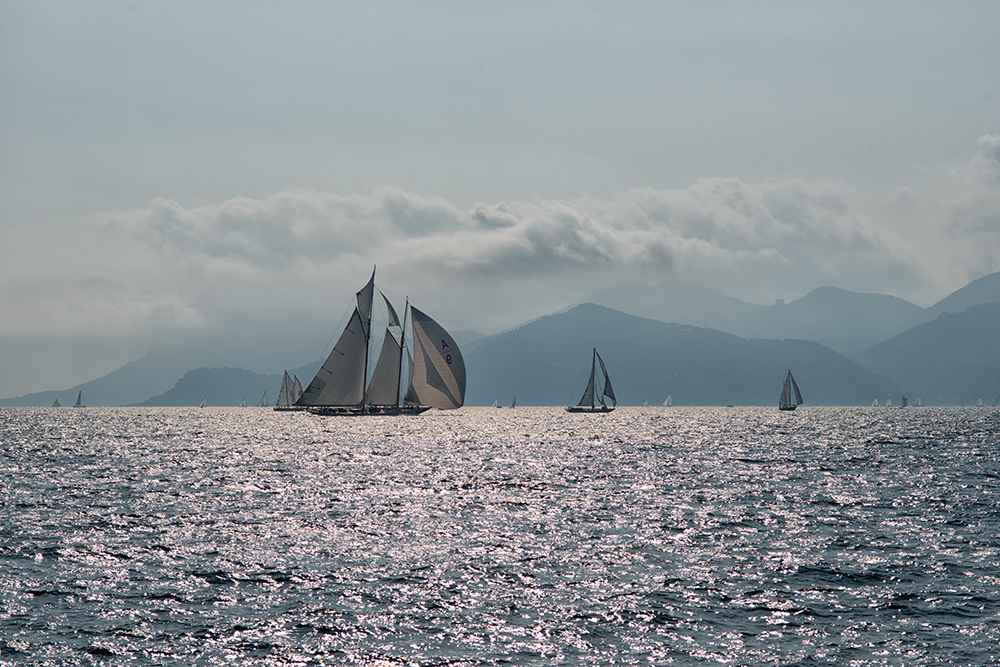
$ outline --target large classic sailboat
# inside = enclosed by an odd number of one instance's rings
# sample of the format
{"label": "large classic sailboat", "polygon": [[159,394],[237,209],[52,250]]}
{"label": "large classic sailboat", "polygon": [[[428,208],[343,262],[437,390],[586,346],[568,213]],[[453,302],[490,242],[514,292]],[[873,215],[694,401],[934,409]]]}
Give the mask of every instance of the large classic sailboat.
{"label": "large classic sailboat", "polygon": [[[578,405],[565,407],[568,412],[608,412],[614,409],[616,405],[616,398],[604,362],[593,347],[592,368],[588,384]],[[597,381],[596,369],[599,362],[603,377],[603,387],[597,387]],[[609,407],[605,402],[604,397],[610,398],[612,403]]]}
{"label": "large classic sailboat", "polygon": [[779,410],[795,410],[797,406],[803,403],[802,397],[799,389],[790,371],[787,375],[779,401]]}
{"label": "large classic sailboat", "polygon": [[[381,350],[373,372],[368,374],[369,347],[372,339],[372,312],[375,293],[374,269],[371,279],[356,295],[356,307],[347,325],[327,359],[295,403],[315,414],[330,415],[352,415],[375,414],[385,415],[418,414],[431,408],[454,409],[463,406],[466,386],[466,374],[464,360],[457,344],[450,334],[433,319],[407,302],[400,319],[385,295],[378,291],[386,307],[387,317]],[[406,333],[411,334],[412,356],[406,345]],[[409,314],[410,332],[405,328]],[[403,365],[403,350],[408,363]]]}

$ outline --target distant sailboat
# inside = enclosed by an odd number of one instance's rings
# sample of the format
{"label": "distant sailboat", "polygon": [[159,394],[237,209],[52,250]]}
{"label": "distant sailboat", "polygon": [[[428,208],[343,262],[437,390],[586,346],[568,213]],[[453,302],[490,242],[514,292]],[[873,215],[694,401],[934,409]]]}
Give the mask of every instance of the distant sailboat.
{"label": "distant sailboat", "polygon": [[257,405],[257,407],[269,407],[268,399],[266,389]]}
{"label": "distant sailboat", "polygon": [[923,405],[922,402],[922,395],[918,393],[918,397],[916,400],[914,404],[914,406],[919,407]]}
{"label": "distant sailboat", "polygon": [[246,396],[244,395],[239,405],[239,407],[247,407],[246,398]]}
{"label": "distant sailboat", "polygon": [[207,404],[207,395],[205,398],[204,396],[199,406],[201,408],[205,408]]}
{"label": "distant sailboat", "polygon": [[886,402],[885,403],[885,407],[890,407],[892,406],[891,399],[887,398]]}
{"label": "distant sailboat", "polygon": [[517,396],[513,397],[512,402],[510,408],[512,409],[516,407],[516,397]]}
{"label": "distant sailboat", "polygon": [[871,405],[873,407],[878,407],[879,403],[877,398],[875,399],[874,399]]}
{"label": "distant sailboat", "polygon": [[306,408],[296,405],[298,398],[301,394],[301,388],[297,393],[295,387],[297,379],[293,381],[289,374],[285,371],[279,392],[279,396],[274,409],[279,411],[298,410],[303,410]]}
{"label": "distant sailboat", "polygon": [[671,407],[672,405],[672,395],[670,392],[663,403],[663,406],[667,407]]}
{"label": "distant sailboat", "polygon": [[981,407],[984,405],[983,402],[982,398],[980,397],[975,405]]}
{"label": "distant sailboat", "polygon": [[73,407],[78,408],[86,407],[84,401],[83,403],[82,394],[82,390],[80,390],[78,394],[78,397]]}
{"label": "distant sailboat", "polygon": [[[296,403],[318,415],[353,415],[376,414],[385,415],[418,414],[431,408],[454,409],[463,406],[466,384],[466,374],[463,356],[452,336],[432,318],[407,303],[402,318],[398,317],[390,302],[380,291],[388,316],[385,326],[382,347],[373,373],[368,377],[369,346],[372,338],[372,315],[375,288],[374,269],[370,280],[356,295],[356,306],[348,323],[327,359]],[[406,350],[408,363],[404,373],[403,351],[406,347],[406,333],[407,313],[411,325],[412,350]],[[391,327],[399,330],[398,341]],[[400,390],[406,386],[405,396]]]}
{"label": "distant sailboat", "polygon": [[[574,406],[569,406],[565,409],[570,412],[608,412],[614,409],[616,405],[616,398],[604,362],[593,347],[592,368],[588,384],[579,403]],[[603,377],[603,388],[597,387],[595,380],[597,379],[596,370],[598,362],[602,371]],[[611,399],[612,403],[610,407],[604,401],[605,396]]]}
{"label": "distant sailboat", "polygon": [[795,410],[797,406],[803,403],[802,397],[798,387],[789,369],[779,401],[779,410]]}
{"label": "distant sailboat", "polygon": [[51,407],[61,407],[61,405],[58,400],[57,398],[53,403]]}
{"label": "distant sailboat", "polygon": [[498,401],[496,398],[493,403],[492,407],[497,408],[499,408]]}
{"label": "distant sailboat", "polygon": [[648,407],[648,400],[646,402],[645,400],[642,407]]}
{"label": "distant sailboat", "polygon": [[903,408],[907,407],[908,403],[908,400],[904,393],[901,398],[901,407]]}

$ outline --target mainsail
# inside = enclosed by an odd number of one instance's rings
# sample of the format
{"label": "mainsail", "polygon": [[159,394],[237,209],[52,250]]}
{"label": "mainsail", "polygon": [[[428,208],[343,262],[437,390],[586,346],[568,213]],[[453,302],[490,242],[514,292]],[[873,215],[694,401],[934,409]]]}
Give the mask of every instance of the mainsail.
{"label": "mainsail", "polygon": [[239,407],[246,407],[247,405],[246,400],[246,396],[244,395],[239,405]]}
{"label": "mainsail", "polygon": [[266,389],[257,405],[257,407],[267,407],[269,406],[267,394]]}
{"label": "mainsail", "polygon": [[292,381],[286,369],[284,373],[281,386],[279,392],[279,396],[276,403],[276,407],[288,407],[294,402],[291,398],[292,386]]}
{"label": "mainsail", "polygon": [[78,397],[73,407],[81,408],[86,406],[85,405],[82,398],[82,390],[80,390],[78,394]]}
{"label": "mainsail", "polygon": [[672,395],[670,392],[663,403],[663,406],[667,406],[668,407],[672,406]]}

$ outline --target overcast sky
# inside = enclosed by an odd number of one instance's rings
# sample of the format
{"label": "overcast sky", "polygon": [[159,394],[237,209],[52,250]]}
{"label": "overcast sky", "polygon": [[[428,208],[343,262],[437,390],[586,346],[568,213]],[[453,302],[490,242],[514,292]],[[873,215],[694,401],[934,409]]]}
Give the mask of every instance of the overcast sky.
{"label": "overcast sky", "polygon": [[377,283],[401,298],[406,295],[447,327],[493,333],[564,307],[607,285],[685,279],[761,304],[797,298],[820,286],[893,294],[925,306],[1000,266],[1000,4],[995,2],[549,2],[60,2],[0,0],[0,397],[70,387],[142,356],[152,343],[177,343],[194,336],[288,338],[289,364],[308,362],[314,353],[297,349],[296,337],[326,340],[377,262]]}

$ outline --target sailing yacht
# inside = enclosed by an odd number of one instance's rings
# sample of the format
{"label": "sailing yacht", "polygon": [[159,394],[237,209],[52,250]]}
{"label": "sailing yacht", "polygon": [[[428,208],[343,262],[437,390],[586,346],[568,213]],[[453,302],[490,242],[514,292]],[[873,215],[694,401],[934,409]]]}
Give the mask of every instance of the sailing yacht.
{"label": "sailing yacht", "polygon": [[797,406],[803,403],[802,396],[796,383],[789,369],[779,401],[779,410],[795,410]]}
{"label": "sailing yacht", "polygon": [[[375,299],[374,269],[370,280],[356,295],[356,306],[348,323],[327,359],[294,405],[322,415],[418,414],[431,408],[456,409],[463,405],[466,386],[466,374],[463,356],[453,337],[433,319],[407,302],[401,319],[385,295],[379,291],[387,311],[387,322],[384,326],[382,347],[373,373],[368,374],[369,348],[372,338],[372,312]],[[412,350],[407,348],[407,313],[409,317]],[[403,365],[404,349],[408,364]]]}
{"label": "sailing yacht", "polygon": [[304,410],[304,407],[296,405],[297,400],[301,395],[301,386],[297,385],[298,379],[294,379],[285,371],[279,392],[279,396],[275,405],[274,410],[279,411],[287,411]]}
{"label": "sailing yacht", "polygon": [[667,407],[671,407],[672,405],[672,395],[670,392],[663,403],[663,406]]}
{"label": "sailing yacht", "polygon": [[51,407],[61,407],[61,405],[58,400],[59,399],[55,399]]}
{"label": "sailing yacht", "polygon": [[82,394],[82,390],[80,390],[78,394],[78,397],[73,407],[78,408],[86,407],[84,401],[83,403]]}
{"label": "sailing yacht", "polygon": [[914,404],[914,406],[919,407],[923,405],[922,402],[922,395],[918,393],[918,396]]}
{"label": "sailing yacht", "polygon": [[256,407],[269,407],[269,404],[266,389]]}
{"label": "sailing yacht", "polygon": [[510,407],[512,409],[516,407],[516,397],[517,396],[513,397]]}
{"label": "sailing yacht", "polygon": [[246,398],[246,396],[244,395],[239,405],[239,407],[247,407]]}
{"label": "sailing yacht", "polygon": [[984,405],[983,402],[982,398],[980,397],[975,405],[981,407]]}
{"label": "sailing yacht", "polygon": [[[614,409],[616,405],[616,398],[604,362],[593,347],[592,362],[592,368],[588,384],[578,405],[565,407],[568,412],[608,412]],[[603,387],[601,388],[595,385],[597,363],[599,363],[603,376]],[[604,397],[610,398],[612,402],[611,407],[606,404]]]}
{"label": "sailing yacht", "polygon": [[887,398],[886,402],[885,403],[885,407],[892,407],[891,398]]}
{"label": "sailing yacht", "polygon": [[907,407],[908,403],[908,400],[904,393],[903,395],[902,393],[901,402],[901,407],[903,408]]}
{"label": "sailing yacht", "polygon": [[873,407],[878,407],[879,403],[878,402],[878,398],[874,399],[871,405]]}
{"label": "sailing yacht", "polygon": [[207,404],[207,395],[205,398],[204,396],[199,406],[201,408],[205,408]]}

